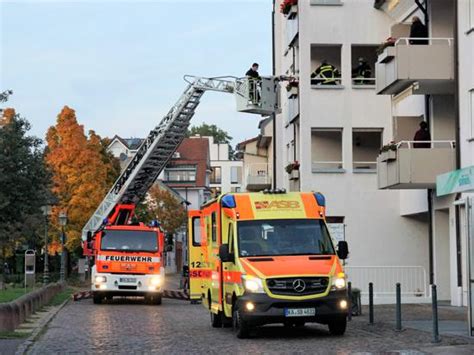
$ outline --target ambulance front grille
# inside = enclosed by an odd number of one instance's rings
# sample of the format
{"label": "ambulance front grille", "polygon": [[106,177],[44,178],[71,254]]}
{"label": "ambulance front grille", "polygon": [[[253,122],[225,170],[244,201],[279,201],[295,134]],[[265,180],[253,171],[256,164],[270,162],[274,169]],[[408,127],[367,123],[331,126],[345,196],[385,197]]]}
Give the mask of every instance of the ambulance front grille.
{"label": "ambulance front grille", "polygon": [[314,295],[323,293],[327,290],[329,282],[329,277],[292,277],[290,278],[277,278],[267,279],[266,282],[268,288],[272,294],[278,295],[297,296],[301,296]]}

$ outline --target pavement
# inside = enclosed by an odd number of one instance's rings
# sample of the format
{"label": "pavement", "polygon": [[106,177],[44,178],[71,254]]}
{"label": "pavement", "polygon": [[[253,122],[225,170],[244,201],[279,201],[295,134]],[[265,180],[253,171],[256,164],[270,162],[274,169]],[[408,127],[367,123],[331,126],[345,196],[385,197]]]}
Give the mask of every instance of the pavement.
{"label": "pavement", "polygon": [[[431,343],[432,337],[425,324],[431,320],[430,305],[402,305],[403,331],[397,332],[394,325],[395,313],[394,305],[375,306],[375,325],[369,325],[366,307],[362,316],[354,317],[349,323],[347,333],[342,337],[336,337],[329,334],[326,326],[310,324],[302,328],[288,328],[278,325],[266,326],[257,330],[250,339],[238,340],[230,328],[215,329],[211,327],[208,312],[202,305],[193,305],[188,301],[164,299],[162,305],[145,305],[140,298],[120,299],[96,306],[90,299],[67,303],[39,335],[35,341],[28,349],[28,354],[111,353],[123,354],[130,353],[203,354],[226,353],[281,353],[352,354],[474,354],[474,340],[462,334],[458,334],[459,325],[465,325],[467,311],[461,308],[447,307],[439,307],[440,318],[450,326],[442,327],[441,343]],[[178,277],[169,277],[168,288],[176,289]],[[0,342],[0,354],[4,354],[3,342]]]}

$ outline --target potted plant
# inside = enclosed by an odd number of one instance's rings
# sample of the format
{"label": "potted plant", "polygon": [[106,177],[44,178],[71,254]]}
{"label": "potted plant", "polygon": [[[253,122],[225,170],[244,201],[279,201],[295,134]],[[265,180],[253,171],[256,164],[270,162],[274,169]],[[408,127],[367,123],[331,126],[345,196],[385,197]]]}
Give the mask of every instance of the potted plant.
{"label": "potted plant", "polygon": [[382,162],[387,161],[396,160],[397,156],[397,144],[393,141],[388,144],[384,145],[380,150],[381,156],[380,158]]}
{"label": "potted plant", "polygon": [[292,98],[297,96],[298,95],[298,91],[299,83],[297,80],[292,80],[287,84],[286,89],[288,93],[289,98]]}
{"label": "potted plant", "polygon": [[296,0],[283,0],[283,1],[280,6],[280,12],[284,15],[291,19],[292,18],[297,14],[298,9],[297,5],[298,1]]}
{"label": "potted plant", "polygon": [[289,163],[285,168],[286,172],[290,175],[290,179],[293,180],[295,180],[299,178],[299,169],[300,165],[298,161],[296,161]]}

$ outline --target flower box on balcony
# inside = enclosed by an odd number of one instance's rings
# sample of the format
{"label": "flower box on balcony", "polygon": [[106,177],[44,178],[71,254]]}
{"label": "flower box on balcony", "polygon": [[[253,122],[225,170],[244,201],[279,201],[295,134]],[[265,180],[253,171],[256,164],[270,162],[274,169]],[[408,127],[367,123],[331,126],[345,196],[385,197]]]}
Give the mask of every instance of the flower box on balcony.
{"label": "flower box on balcony", "polygon": [[288,13],[287,18],[290,20],[295,18],[298,13],[298,5],[292,5]]}
{"label": "flower box on balcony", "polygon": [[293,170],[289,175],[289,179],[292,180],[298,180],[300,176],[300,174],[299,170]]}
{"label": "flower box on balcony", "polygon": [[383,162],[392,161],[397,159],[397,152],[394,150],[388,150],[386,151],[382,151],[380,155],[380,161]]}
{"label": "flower box on balcony", "polygon": [[298,86],[293,86],[288,89],[287,90],[288,94],[288,98],[294,98],[298,96]]}

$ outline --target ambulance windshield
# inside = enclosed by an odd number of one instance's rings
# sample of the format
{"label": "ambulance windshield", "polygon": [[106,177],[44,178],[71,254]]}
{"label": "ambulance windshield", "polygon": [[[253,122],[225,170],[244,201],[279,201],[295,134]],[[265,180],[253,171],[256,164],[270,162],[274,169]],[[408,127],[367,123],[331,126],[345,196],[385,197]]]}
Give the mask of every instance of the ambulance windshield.
{"label": "ambulance windshield", "polygon": [[158,251],[158,238],[156,232],[126,230],[106,230],[102,232],[101,245],[101,250],[128,252],[154,252]]}
{"label": "ambulance windshield", "polygon": [[293,220],[285,219],[281,220],[262,220],[242,221],[238,222],[238,240],[239,254],[241,257],[258,256],[299,255],[333,255],[335,252],[330,235],[323,220],[313,219],[297,219]]}

